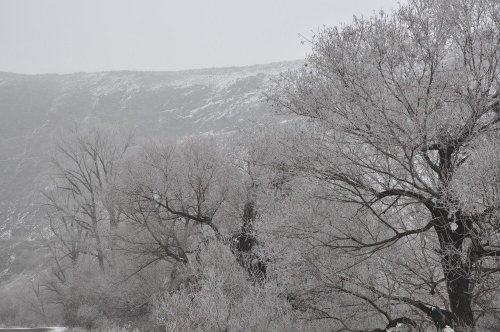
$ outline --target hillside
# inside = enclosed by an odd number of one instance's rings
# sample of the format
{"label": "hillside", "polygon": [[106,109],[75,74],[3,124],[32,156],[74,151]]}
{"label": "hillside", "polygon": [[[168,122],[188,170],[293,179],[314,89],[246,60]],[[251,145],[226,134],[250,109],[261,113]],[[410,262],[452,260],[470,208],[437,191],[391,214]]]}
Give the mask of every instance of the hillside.
{"label": "hillside", "polygon": [[0,73],[0,282],[8,281],[12,277],[41,263],[38,253],[42,247],[37,235],[41,224],[39,191],[46,185],[47,158],[49,154],[52,139],[65,125],[92,123],[116,125],[135,130],[137,135],[161,136],[175,139],[199,133],[228,133],[250,122],[262,122],[273,115],[261,101],[261,94],[270,77],[288,69],[298,67],[299,61],[243,67],[207,69],[172,72],[133,72],[129,71],[56,75],[23,75],[8,73]]}

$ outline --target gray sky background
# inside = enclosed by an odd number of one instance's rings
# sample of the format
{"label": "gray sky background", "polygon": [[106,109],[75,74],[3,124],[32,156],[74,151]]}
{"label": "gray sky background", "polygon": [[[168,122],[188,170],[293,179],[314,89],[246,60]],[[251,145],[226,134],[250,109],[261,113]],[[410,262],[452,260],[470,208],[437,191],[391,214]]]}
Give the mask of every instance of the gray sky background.
{"label": "gray sky background", "polygon": [[306,44],[302,45],[300,34],[309,37],[322,26],[330,26],[350,21],[353,15],[370,15],[375,11],[397,7],[397,0],[77,0],[0,0],[0,71],[24,73],[63,73],[85,71],[124,70],[175,70],[197,68],[246,65],[304,58],[311,48]]}

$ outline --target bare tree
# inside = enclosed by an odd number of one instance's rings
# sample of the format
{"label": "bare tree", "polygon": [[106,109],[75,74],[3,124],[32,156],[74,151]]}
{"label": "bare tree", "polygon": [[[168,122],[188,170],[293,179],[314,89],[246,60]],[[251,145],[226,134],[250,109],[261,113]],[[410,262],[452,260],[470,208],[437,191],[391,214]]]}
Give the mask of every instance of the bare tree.
{"label": "bare tree", "polygon": [[[115,236],[122,212],[116,196],[116,187],[120,163],[131,144],[131,136],[119,137],[119,133],[107,129],[95,128],[82,129],[75,126],[56,142],[55,151],[52,157],[53,180],[43,193],[46,200],[44,205],[50,232],[47,243],[53,259],[52,275],[44,285],[48,291],[50,301],[61,305],[66,323],[71,325],[79,323],[78,308],[83,305],[81,288],[84,272],[97,260],[100,273],[103,277],[107,267],[112,265],[112,253],[116,249]],[[94,286],[98,286],[99,281],[96,281]],[[91,293],[87,290],[87,296]]]}
{"label": "bare tree", "polygon": [[30,283],[30,288],[34,296],[33,301],[28,302],[29,310],[35,313],[41,317],[44,324],[48,325],[48,320],[45,299],[44,301],[43,286],[36,280],[31,278]]}
{"label": "bare tree", "polygon": [[145,262],[139,267],[141,269],[160,260],[164,260],[182,267],[188,263],[191,255],[196,254],[204,240],[213,237],[219,240],[226,240],[215,221],[215,217],[226,198],[228,171],[214,142],[210,140],[204,142],[200,139],[191,141],[178,145],[152,145],[144,149],[139,156],[129,163],[123,181],[122,193],[123,211],[133,236],[122,235],[123,250],[142,258]]}
{"label": "bare tree", "polygon": [[[62,251],[64,257],[69,257],[73,265],[77,265],[79,254],[95,256],[98,261],[100,269],[104,271],[106,257],[105,253],[106,247],[105,241],[112,238],[113,231],[117,226],[121,212],[114,197],[114,193],[120,160],[126,152],[130,145],[130,137],[125,140],[118,139],[117,134],[100,129],[91,129],[87,131],[83,131],[76,127],[73,131],[61,138],[57,144],[55,154],[52,160],[54,171],[54,182],[52,187],[43,194],[47,200],[46,207],[47,215],[50,222],[50,228]],[[105,224],[112,232],[104,232]]]}
{"label": "bare tree", "polygon": [[[350,287],[337,287],[339,291],[370,303],[391,325],[395,320],[376,304],[383,299],[393,308],[403,304],[407,306],[406,316],[397,318],[400,323],[413,322],[413,309],[417,310],[432,320],[439,330],[447,327],[472,329],[485,310],[496,310],[492,307],[482,308],[489,293],[484,287],[488,280],[496,288],[494,276],[498,271],[497,259],[500,254],[497,182],[482,187],[468,180],[480,168],[491,181],[497,180],[498,146],[487,143],[498,139],[497,133],[500,116],[499,78],[500,42],[500,4],[495,0],[451,1],[411,0],[390,15],[382,13],[368,19],[355,19],[353,23],[342,27],[323,29],[311,42],[314,50],[302,70],[282,76],[269,98],[279,110],[299,115],[310,120],[311,135],[306,148],[293,147],[298,151],[293,167],[327,189],[321,195],[324,200],[349,205],[355,211],[349,217],[351,222],[317,244],[326,249],[347,251],[368,257],[402,243],[407,243],[426,236],[438,246],[412,258],[417,264],[402,264],[406,271],[419,265],[427,269],[439,266],[439,274],[427,274],[422,281],[427,285],[429,293],[424,300],[401,295],[402,291],[390,293],[362,283],[363,292],[356,292]],[[419,270],[400,281],[411,287],[409,280],[425,274],[425,270]],[[435,289],[442,283],[446,294],[444,299]],[[437,259],[425,261],[432,251],[437,255]]]}

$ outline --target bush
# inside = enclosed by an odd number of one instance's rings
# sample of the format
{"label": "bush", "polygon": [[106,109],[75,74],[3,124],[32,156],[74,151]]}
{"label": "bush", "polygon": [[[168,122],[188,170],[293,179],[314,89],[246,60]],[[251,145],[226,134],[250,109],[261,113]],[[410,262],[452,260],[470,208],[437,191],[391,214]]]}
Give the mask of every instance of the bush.
{"label": "bush", "polygon": [[197,268],[199,277],[196,283],[172,292],[167,292],[155,300],[154,313],[157,321],[165,326],[167,331],[288,331],[301,330],[302,326],[294,316],[290,305],[282,295],[278,286],[271,281],[260,284],[250,281],[246,272],[236,261],[234,256],[228,248],[222,244],[213,242],[208,245],[201,255]]}

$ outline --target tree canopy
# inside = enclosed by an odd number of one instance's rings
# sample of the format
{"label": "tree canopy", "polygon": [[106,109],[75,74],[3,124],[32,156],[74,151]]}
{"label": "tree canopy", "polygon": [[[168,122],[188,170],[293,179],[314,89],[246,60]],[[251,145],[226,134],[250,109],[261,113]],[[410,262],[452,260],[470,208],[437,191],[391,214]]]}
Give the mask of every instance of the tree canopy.
{"label": "tree canopy", "polygon": [[[499,248],[498,188],[500,97],[499,83],[500,37],[500,4],[493,0],[411,0],[391,14],[381,13],[369,18],[357,18],[349,25],[323,29],[311,41],[313,50],[302,69],[282,76],[268,96],[278,110],[308,119],[308,142],[289,166],[323,186],[323,200],[351,206],[350,226],[341,228],[318,241],[317,246],[373,258],[379,253],[405,244],[406,250],[400,252],[399,268],[413,275],[412,280],[392,291],[370,284],[339,286],[341,279],[337,274],[333,288],[369,302],[390,324],[396,319],[414,324],[414,308],[433,321],[436,327],[473,328],[479,318],[492,309],[492,303],[486,303],[497,280]],[[420,266],[440,268],[427,274]],[[407,251],[414,246],[420,252],[411,254]],[[392,315],[396,307],[401,317]],[[401,303],[409,308],[401,312]],[[380,306],[381,300],[391,305]]]}

